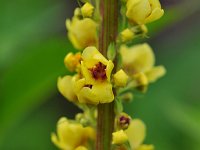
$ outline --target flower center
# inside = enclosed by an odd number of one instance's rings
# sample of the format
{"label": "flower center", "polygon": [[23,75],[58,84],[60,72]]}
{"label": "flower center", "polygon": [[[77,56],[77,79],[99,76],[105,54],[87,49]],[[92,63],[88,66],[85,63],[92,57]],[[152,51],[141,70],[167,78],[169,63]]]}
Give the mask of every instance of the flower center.
{"label": "flower center", "polygon": [[125,116],[121,116],[119,119],[119,124],[122,129],[127,129],[130,123],[130,117]]}
{"label": "flower center", "polygon": [[106,79],[106,66],[100,62],[99,63],[94,66],[94,67],[89,69],[91,72],[94,79],[97,80],[99,79],[104,80]]}
{"label": "flower center", "polygon": [[91,89],[92,89],[92,85],[88,84],[87,84],[83,87],[87,87]]}

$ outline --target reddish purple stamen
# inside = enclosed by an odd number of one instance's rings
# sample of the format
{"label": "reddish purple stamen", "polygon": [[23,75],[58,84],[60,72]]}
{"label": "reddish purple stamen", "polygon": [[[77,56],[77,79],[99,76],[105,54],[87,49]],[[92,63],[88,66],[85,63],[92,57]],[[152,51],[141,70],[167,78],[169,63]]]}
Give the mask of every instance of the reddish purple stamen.
{"label": "reddish purple stamen", "polygon": [[94,66],[94,67],[89,69],[91,72],[94,79],[97,80],[99,79],[104,80],[106,79],[106,66],[100,62],[99,63]]}

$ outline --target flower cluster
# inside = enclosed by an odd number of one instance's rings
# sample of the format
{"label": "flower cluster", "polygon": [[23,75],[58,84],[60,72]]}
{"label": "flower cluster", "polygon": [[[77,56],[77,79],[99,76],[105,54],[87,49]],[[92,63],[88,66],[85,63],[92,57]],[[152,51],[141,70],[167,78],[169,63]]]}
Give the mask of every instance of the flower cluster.
{"label": "flower cluster", "polygon": [[114,128],[112,142],[114,149],[119,150],[134,150],[153,150],[155,146],[142,144],[146,135],[146,125],[139,119],[133,119],[127,114],[123,112],[122,102],[130,101],[133,97],[134,90],[145,92],[149,84],[154,82],[165,74],[166,70],[162,65],[158,66],[155,66],[155,56],[152,49],[147,43],[139,44],[132,46],[126,46],[134,39],[138,37],[145,37],[148,31],[148,30],[145,24],[152,22],[160,18],[164,12],[160,4],[159,0],[122,0],[121,3],[122,26],[115,41],[108,46],[108,56],[102,55],[98,48],[99,40],[98,42],[99,29],[101,21],[97,8],[99,8],[99,1],[96,0],[95,5],[85,1],[82,6],[75,9],[74,14],[71,20],[69,19],[66,20],[66,27],[68,31],[68,37],[72,44],[79,52],[75,53],[69,52],[64,59],[64,63],[66,67],[73,75],[67,75],[63,77],[59,77],[57,84],[59,92],[68,100],[76,105],[83,110],[83,113],[77,114],[74,121],[63,117],[59,120],[57,126],[57,135],[53,132],[51,138],[53,143],[59,148],[65,150],[93,150],[95,141],[96,129],[97,105],[105,103],[110,103],[114,101],[115,105],[115,126]]}

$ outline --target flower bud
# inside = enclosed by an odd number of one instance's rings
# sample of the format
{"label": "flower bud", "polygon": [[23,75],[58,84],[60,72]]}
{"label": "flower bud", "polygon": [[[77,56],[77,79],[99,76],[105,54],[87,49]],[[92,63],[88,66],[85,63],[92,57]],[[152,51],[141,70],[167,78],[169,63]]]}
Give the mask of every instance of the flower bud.
{"label": "flower bud", "polygon": [[85,17],[91,17],[93,13],[94,9],[94,8],[91,4],[87,2],[87,3],[84,4],[81,8],[81,12],[84,18]]}
{"label": "flower bud", "polygon": [[124,102],[131,102],[132,101],[134,97],[133,93],[129,92],[124,94],[120,97]]}
{"label": "flower bud", "polygon": [[142,72],[138,73],[134,75],[135,82],[136,80],[137,89],[143,92],[145,92],[147,90],[147,86],[149,83],[147,76]]}
{"label": "flower bud", "polygon": [[113,77],[115,85],[121,87],[127,86],[126,85],[128,80],[128,76],[122,69],[120,70],[116,73],[115,73]]}
{"label": "flower bud", "polygon": [[160,18],[164,14],[164,10],[160,8],[162,7],[161,6],[159,0],[127,0],[127,5],[126,3],[127,10],[126,15],[130,21],[131,22],[137,24],[145,24],[156,20]]}
{"label": "flower bud", "polygon": [[74,17],[79,17],[77,18],[81,17],[81,9],[80,8],[76,8],[74,11]]}
{"label": "flower bud", "polygon": [[74,54],[72,53],[68,53],[65,58],[64,61],[64,63],[67,69],[72,72],[78,69],[76,68],[80,66],[81,57],[81,54],[79,53]]}
{"label": "flower bud", "polygon": [[137,85],[139,86],[143,86],[148,85],[148,79],[146,75],[142,72],[138,73],[134,75],[134,79],[137,81]]}
{"label": "flower bud", "polygon": [[113,139],[112,140],[112,144],[120,145],[123,144],[128,141],[128,137],[124,131],[122,130],[118,131],[112,133],[112,137]]}
{"label": "flower bud", "polygon": [[126,42],[132,40],[134,37],[134,32],[133,32],[128,28],[124,30],[121,32],[121,38],[122,42]]}

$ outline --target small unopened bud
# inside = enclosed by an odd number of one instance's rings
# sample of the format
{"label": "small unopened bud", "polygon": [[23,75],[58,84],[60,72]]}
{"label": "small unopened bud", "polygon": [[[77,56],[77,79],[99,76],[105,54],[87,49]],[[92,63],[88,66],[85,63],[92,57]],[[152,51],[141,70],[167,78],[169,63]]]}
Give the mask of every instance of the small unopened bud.
{"label": "small unopened bud", "polygon": [[118,116],[117,117],[117,127],[124,130],[128,128],[131,121],[131,117],[127,114],[126,113],[122,113]]}
{"label": "small unopened bud", "polygon": [[92,17],[93,11],[94,11],[94,7],[89,3],[85,3],[81,8],[81,12],[84,18],[85,17]]}
{"label": "small unopened bud", "polygon": [[126,42],[132,40],[134,37],[134,32],[131,30],[127,28],[128,29],[123,30],[121,33],[121,38],[122,42]]}
{"label": "small unopened bud", "polygon": [[76,121],[77,121],[83,125],[83,126],[87,126],[88,124],[88,120],[86,119],[84,114],[82,113],[78,113],[75,117]]}
{"label": "small unopened bud", "polygon": [[137,89],[143,92],[145,92],[147,90],[147,86],[149,82],[148,83],[148,78],[147,77],[144,73],[140,72],[141,73],[136,73],[138,74],[134,75],[134,79],[136,80],[137,85]]}
{"label": "small unopened bud", "polygon": [[129,92],[124,94],[120,97],[123,101],[127,102],[131,102],[132,101],[134,97],[133,93]]}
{"label": "small unopened bud", "polygon": [[74,11],[74,16],[76,17],[80,17],[81,15],[81,9],[80,8],[76,8]]}
{"label": "small unopened bud", "polygon": [[113,77],[114,79],[114,84],[117,86],[122,87],[126,86],[128,80],[128,76],[122,69],[120,70],[116,73],[115,73]]}
{"label": "small unopened bud", "polygon": [[144,73],[140,72],[141,73],[138,73],[134,75],[134,78],[137,82],[138,87],[139,86],[143,86],[148,85],[148,79],[146,75]]}
{"label": "small unopened bud", "polygon": [[84,114],[82,113],[78,113],[77,115],[76,113],[75,119],[76,121],[80,121],[84,116]]}
{"label": "small unopened bud", "polygon": [[64,60],[64,62],[65,66],[70,70],[68,71],[72,71],[72,72],[76,70],[79,65],[80,67],[81,55],[80,53],[72,54],[74,53],[70,53],[68,54],[67,54]]}
{"label": "small unopened bud", "polygon": [[120,145],[123,144],[128,141],[128,137],[124,131],[122,130],[114,132],[112,134],[112,144]]}

